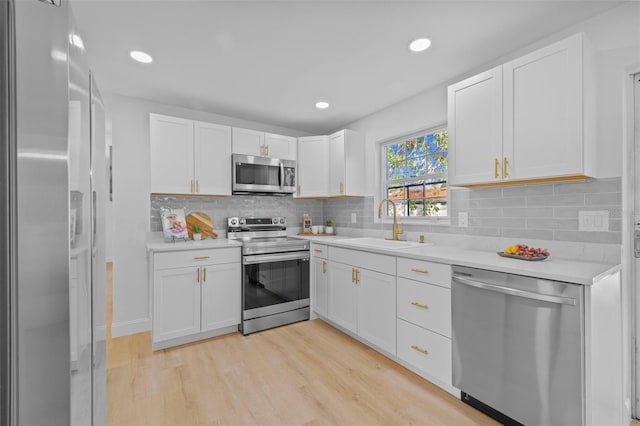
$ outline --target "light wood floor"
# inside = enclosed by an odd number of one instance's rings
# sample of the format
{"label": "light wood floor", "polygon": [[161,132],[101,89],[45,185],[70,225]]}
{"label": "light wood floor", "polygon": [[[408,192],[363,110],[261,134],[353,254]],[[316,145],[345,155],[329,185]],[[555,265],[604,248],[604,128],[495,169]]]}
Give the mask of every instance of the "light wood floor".
{"label": "light wood floor", "polygon": [[[112,426],[137,425],[392,425],[408,424],[429,425],[496,425],[493,421],[413,373],[321,321],[313,320],[261,332],[245,337],[237,333],[152,353],[149,332],[112,339],[109,331],[107,345],[107,396],[108,424]],[[111,324],[111,267],[108,267],[108,324]]]}

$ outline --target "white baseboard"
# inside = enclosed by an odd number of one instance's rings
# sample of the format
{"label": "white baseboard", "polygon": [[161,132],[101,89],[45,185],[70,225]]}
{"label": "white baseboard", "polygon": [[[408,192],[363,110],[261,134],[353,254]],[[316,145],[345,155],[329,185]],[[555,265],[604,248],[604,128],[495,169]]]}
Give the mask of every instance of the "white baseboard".
{"label": "white baseboard", "polygon": [[134,320],[121,322],[113,322],[111,330],[111,334],[113,338],[120,337],[143,332],[150,331],[151,329],[151,322],[149,318],[143,318]]}

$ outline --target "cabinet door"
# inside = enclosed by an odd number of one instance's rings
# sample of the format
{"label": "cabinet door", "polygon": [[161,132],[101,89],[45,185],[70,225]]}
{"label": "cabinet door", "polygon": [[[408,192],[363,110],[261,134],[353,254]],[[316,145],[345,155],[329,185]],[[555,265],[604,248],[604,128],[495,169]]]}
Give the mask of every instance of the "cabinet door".
{"label": "cabinet door", "polygon": [[328,318],[348,330],[355,333],[357,332],[357,316],[356,312],[357,306],[356,298],[357,292],[356,284],[352,280],[354,268],[348,265],[335,262],[329,262]]}
{"label": "cabinet door", "polygon": [[298,137],[298,191],[296,195],[299,197],[324,197],[328,196],[329,155],[329,142],[327,136],[315,136],[311,137]]}
{"label": "cabinet door", "polygon": [[297,138],[269,133],[265,133],[265,139],[264,144],[266,147],[266,155],[273,158],[292,160],[297,160]]}
{"label": "cabinet door", "polygon": [[195,192],[199,194],[218,195],[231,195],[231,127],[201,122],[194,122],[194,128],[195,134],[194,143],[195,183]]}
{"label": "cabinet door", "polygon": [[502,66],[490,70],[448,87],[449,177],[449,185],[487,183],[501,180],[502,148]]}
{"label": "cabinet door", "polygon": [[200,273],[199,267],[190,267],[160,270],[154,271],[153,304],[153,341],[157,342],[193,334],[200,332],[200,286],[198,280]]}
{"label": "cabinet door", "polygon": [[329,184],[329,196],[336,196],[345,195],[345,134],[343,130],[330,136],[330,161]]}
{"label": "cabinet door", "polygon": [[241,263],[226,264],[202,266],[202,332],[240,324],[241,304]]}
{"label": "cabinet door", "polygon": [[261,132],[253,130],[238,128],[232,128],[232,143],[233,153],[259,156],[263,156],[261,149],[264,144],[264,132]]}
{"label": "cabinet door", "polygon": [[193,160],[194,156],[193,139],[193,121],[179,118],[150,114],[150,165],[151,183],[150,187],[152,193],[165,193],[188,194],[192,192],[194,175],[194,165]]}
{"label": "cabinet door", "polygon": [[520,179],[554,177],[555,176],[583,174],[583,82],[582,35],[577,35],[507,63],[503,67],[504,91],[504,158],[507,162],[507,174],[504,179]]}
{"label": "cabinet door", "polygon": [[312,303],[314,311],[319,314],[326,317],[327,315],[328,280],[328,264],[327,260],[319,258],[313,258],[312,263],[312,284],[313,288]]}
{"label": "cabinet door", "polygon": [[396,351],[396,278],[393,276],[363,269],[358,269],[357,276],[358,280],[357,309],[357,332],[359,336],[388,352],[395,355]]}

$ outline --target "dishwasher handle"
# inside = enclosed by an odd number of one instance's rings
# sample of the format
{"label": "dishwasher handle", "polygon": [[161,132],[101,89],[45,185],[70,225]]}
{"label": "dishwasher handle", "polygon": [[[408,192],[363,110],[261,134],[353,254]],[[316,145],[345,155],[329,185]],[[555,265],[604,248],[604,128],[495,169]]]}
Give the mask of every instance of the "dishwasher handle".
{"label": "dishwasher handle", "polygon": [[568,297],[556,296],[549,295],[531,292],[508,287],[501,286],[478,281],[456,275],[451,278],[455,282],[477,288],[514,296],[519,297],[536,300],[560,304],[575,306],[576,304],[576,299]]}

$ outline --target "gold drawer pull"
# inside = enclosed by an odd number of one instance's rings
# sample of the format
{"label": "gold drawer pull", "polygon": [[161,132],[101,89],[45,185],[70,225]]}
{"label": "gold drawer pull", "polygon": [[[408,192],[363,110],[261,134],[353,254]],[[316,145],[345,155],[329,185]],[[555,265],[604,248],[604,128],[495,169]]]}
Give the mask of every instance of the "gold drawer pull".
{"label": "gold drawer pull", "polygon": [[322,266],[322,272],[325,273],[326,273],[326,265],[327,265],[326,261],[323,261]]}
{"label": "gold drawer pull", "polygon": [[198,256],[193,258],[195,259],[193,260],[198,260],[209,259],[209,256]]}
{"label": "gold drawer pull", "polygon": [[314,252],[318,253],[322,253],[322,250],[320,249],[314,249]]}
{"label": "gold drawer pull", "polygon": [[421,304],[418,302],[414,302],[416,301],[412,302],[411,301],[411,305],[415,306],[422,309],[429,309],[428,305]]}
{"label": "gold drawer pull", "polygon": [[197,272],[197,282],[200,283],[200,270],[198,267]]}
{"label": "gold drawer pull", "polygon": [[352,283],[356,282],[355,281],[355,268],[352,268]]}
{"label": "gold drawer pull", "polygon": [[427,274],[429,273],[429,271],[425,269],[412,268],[411,271],[418,273]]}
{"label": "gold drawer pull", "polygon": [[494,176],[497,180],[499,177],[499,161],[496,157],[495,159],[494,166]]}
{"label": "gold drawer pull", "polygon": [[207,271],[206,267],[204,268],[203,269],[203,282],[206,282],[206,275]]}
{"label": "gold drawer pull", "polygon": [[193,182],[194,184],[193,180],[190,180],[190,192],[192,193],[194,192],[193,187]]}
{"label": "gold drawer pull", "polygon": [[412,345],[411,347],[412,349],[425,355],[427,355],[430,353],[425,349],[423,349],[415,345]]}
{"label": "gold drawer pull", "polygon": [[507,157],[504,157],[503,164],[503,178],[505,178],[509,177],[508,172],[508,161]]}

